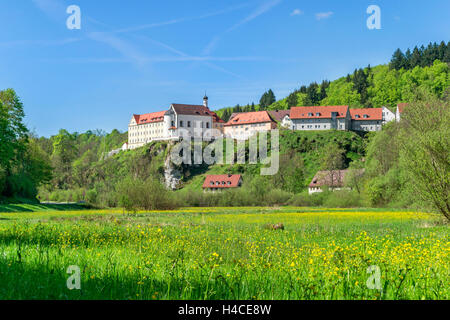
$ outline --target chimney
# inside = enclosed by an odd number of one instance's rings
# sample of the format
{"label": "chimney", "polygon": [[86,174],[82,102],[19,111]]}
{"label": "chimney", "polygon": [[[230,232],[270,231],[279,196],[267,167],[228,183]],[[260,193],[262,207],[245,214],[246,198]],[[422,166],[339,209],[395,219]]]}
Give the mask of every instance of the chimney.
{"label": "chimney", "polygon": [[203,99],[203,107],[204,105],[207,109],[208,107],[208,96],[207,98],[206,93]]}

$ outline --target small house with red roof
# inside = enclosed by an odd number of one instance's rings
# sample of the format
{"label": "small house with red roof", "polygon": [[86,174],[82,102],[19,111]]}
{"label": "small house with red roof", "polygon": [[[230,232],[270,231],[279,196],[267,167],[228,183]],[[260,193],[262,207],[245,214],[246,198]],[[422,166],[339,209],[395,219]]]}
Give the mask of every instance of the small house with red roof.
{"label": "small house with red roof", "polygon": [[309,106],[307,107],[293,107],[290,111],[290,118],[292,122],[292,126],[294,130],[307,130],[311,131],[314,130],[328,130],[332,129],[339,130],[351,130],[351,118],[349,108],[348,106]]}
{"label": "small house with red roof", "polygon": [[238,174],[226,174],[222,175],[207,175],[204,182],[202,187],[205,192],[209,191],[210,192],[215,192],[240,187],[242,184],[242,176]]}

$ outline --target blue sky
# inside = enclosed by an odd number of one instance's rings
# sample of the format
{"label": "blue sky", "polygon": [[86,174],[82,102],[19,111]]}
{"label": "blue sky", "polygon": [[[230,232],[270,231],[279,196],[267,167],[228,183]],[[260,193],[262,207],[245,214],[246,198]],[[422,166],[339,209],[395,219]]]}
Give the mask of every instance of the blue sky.
{"label": "blue sky", "polygon": [[[399,47],[403,49],[435,41],[450,40],[450,2],[446,0],[421,1],[417,0],[372,0],[324,0],[310,1],[288,0],[213,0],[167,0],[163,1],[143,0],[0,0],[0,88],[14,88],[24,102],[27,125],[39,135],[49,136],[57,133],[60,128],[81,132],[91,129],[111,130],[115,128],[124,131],[132,114],[165,110],[172,103],[200,104],[206,89],[212,109],[258,101],[263,91],[272,88],[278,98],[282,98],[295,88],[313,81],[332,80],[351,72],[356,68],[388,62],[394,50]],[[369,30],[366,25],[368,5],[377,4],[381,9],[381,30]],[[81,30],[68,30],[66,8],[73,3],[81,8]]]}

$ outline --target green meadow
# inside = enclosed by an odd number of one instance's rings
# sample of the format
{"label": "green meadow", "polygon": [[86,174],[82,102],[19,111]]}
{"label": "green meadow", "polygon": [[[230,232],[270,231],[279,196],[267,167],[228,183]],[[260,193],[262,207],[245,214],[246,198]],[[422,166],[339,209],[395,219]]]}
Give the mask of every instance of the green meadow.
{"label": "green meadow", "polygon": [[[0,207],[0,265],[0,299],[245,299],[450,299],[449,259],[450,247],[448,226],[443,223],[439,216],[425,213],[375,209],[335,209],[284,207],[262,208],[255,207],[235,208],[185,208],[177,210],[127,213],[122,210],[84,210],[72,205],[63,206],[53,205],[14,207]],[[81,288],[69,290],[67,283],[72,273],[66,273],[70,265],[79,267]],[[371,265],[380,269],[379,288],[369,288],[374,275],[367,270]],[[284,224],[284,230],[274,230],[271,225]]]}

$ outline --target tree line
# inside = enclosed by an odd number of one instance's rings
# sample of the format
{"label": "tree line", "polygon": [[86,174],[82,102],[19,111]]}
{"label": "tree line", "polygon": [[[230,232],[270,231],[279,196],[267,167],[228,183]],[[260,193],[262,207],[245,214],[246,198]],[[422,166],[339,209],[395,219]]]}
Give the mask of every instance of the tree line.
{"label": "tree line", "polygon": [[395,51],[390,62],[390,68],[398,70],[403,69],[408,70],[413,69],[418,66],[421,67],[431,66],[435,60],[439,60],[443,62],[450,63],[450,41],[446,44],[443,40],[440,44],[430,42],[428,46],[424,48],[423,44],[419,49],[416,45],[412,51],[408,48],[404,54],[400,48]]}

